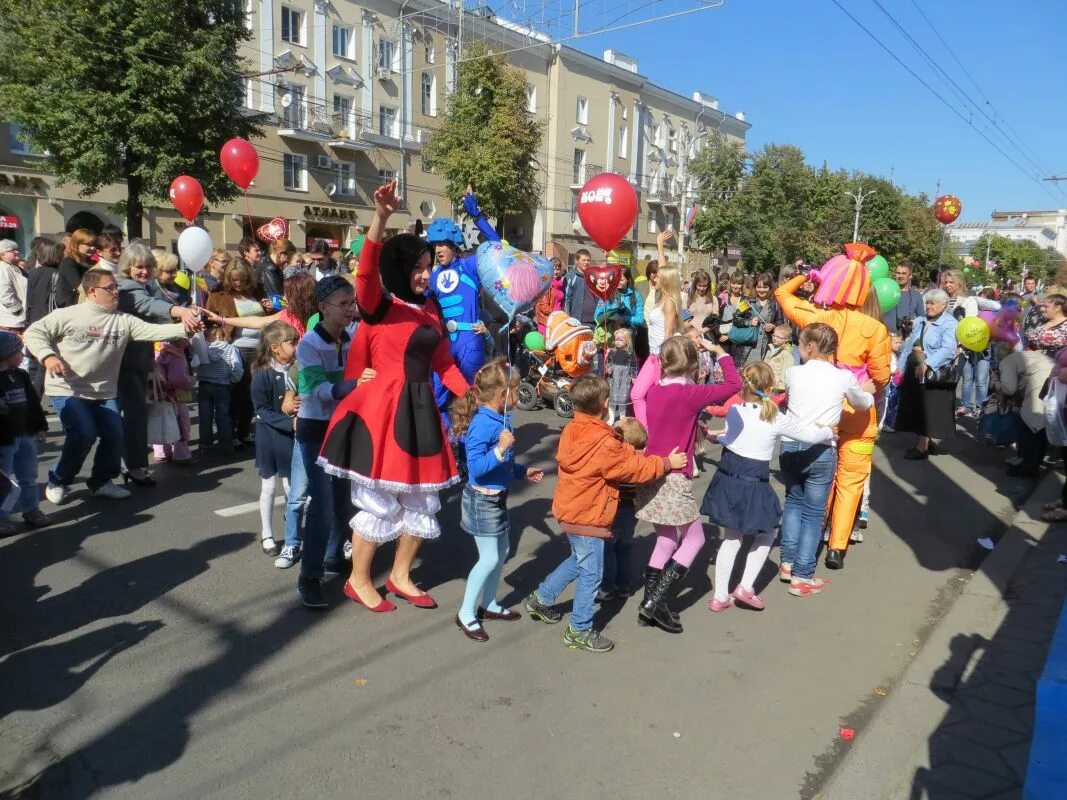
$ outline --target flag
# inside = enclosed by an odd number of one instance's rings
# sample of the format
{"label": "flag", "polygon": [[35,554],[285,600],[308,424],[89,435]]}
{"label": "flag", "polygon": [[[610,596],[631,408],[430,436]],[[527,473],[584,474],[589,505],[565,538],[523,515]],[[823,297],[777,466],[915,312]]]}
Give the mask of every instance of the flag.
{"label": "flag", "polygon": [[739,302],[737,308],[737,313],[745,313],[751,310],[751,306],[746,299],[742,298]]}
{"label": "flag", "polygon": [[694,203],[688,210],[686,216],[684,226],[684,231],[689,232],[696,215],[700,210],[698,204]]}

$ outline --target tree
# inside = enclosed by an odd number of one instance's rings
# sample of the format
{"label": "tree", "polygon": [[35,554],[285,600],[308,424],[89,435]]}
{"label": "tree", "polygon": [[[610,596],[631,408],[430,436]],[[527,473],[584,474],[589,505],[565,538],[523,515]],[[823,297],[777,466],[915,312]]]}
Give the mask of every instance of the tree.
{"label": "tree", "polygon": [[1045,281],[1057,274],[1060,267],[1062,257],[1052,248],[1043,249],[1031,240],[1016,240],[990,233],[985,233],[975,242],[970,251],[970,256],[985,265],[988,252],[988,260],[996,265],[993,271],[998,281],[1002,284],[1020,280],[1024,274],[1036,276],[1038,280]]}
{"label": "tree", "polygon": [[0,52],[7,54],[0,62],[0,116],[23,126],[31,143],[49,152],[46,165],[59,181],[80,183],[84,197],[117,180],[126,182],[127,196],[118,210],[126,215],[128,237],[141,237],[144,201],[167,199],[170,182],[181,173],[198,178],[210,203],[228,199],[239,191],[218,166],[220,146],[231,137],[260,135],[259,119],[242,112],[242,64],[236,53],[239,43],[251,37],[240,0],[0,0]]}
{"label": "tree", "polygon": [[541,205],[542,195],[537,158],[544,132],[544,123],[536,120],[527,108],[527,83],[521,70],[508,66],[502,55],[493,55],[482,42],[468,45],[458,71],[457,87],[449,99],[443,123],[424,148],[423,153],[429,167],[444,177],[448,197],[456,205],[460,204],[469,184],[475,188],[481,208],[489,216],[500,218],[533,210]]}

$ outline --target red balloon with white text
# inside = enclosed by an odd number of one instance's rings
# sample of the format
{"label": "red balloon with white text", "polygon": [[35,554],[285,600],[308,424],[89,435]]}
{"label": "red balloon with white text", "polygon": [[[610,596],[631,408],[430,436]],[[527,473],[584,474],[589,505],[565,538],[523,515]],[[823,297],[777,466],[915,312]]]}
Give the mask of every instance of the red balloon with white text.
{"label": "red balloon with white text", "polygon": [[196,179],[186,175],[181,175],[174,179],[169,190],[169,196],[173,205],[187,221],[192,222],[200,212],[204,198],[202,187]]}
{"label": "red balloon with white text", "polygon": [[231,179],[243,190],[247,190],[258,173],[259,165],[259,156],[254,146],[246,140],[241,138],[234,138],[227,142],[220,151],[220,160],[222,168]]}
{"label": "red balloon with white text", "polygon": [[582,225],[596,245],[606,251],[612,250],[631,233],[638,214],[638,198],[632,186],[624,177],[614,173],[602,173],[587,181],[578,194],[577,212]]}

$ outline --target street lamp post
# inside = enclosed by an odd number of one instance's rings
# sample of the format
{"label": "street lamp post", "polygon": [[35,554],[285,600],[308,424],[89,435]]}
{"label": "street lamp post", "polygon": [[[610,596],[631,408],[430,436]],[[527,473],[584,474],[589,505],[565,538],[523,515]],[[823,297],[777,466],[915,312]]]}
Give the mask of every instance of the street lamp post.
{"label": "street lamp post", "polygon": [[861,210],[864,202],[867,198],[876,193],[874,189],[867,192],[863,192],[861,185],[857,194],[850,191],[845,192],[848,196],[852,197],[855,203],[854,231],[852,241],[854,242],[858,241],[858,234]]}

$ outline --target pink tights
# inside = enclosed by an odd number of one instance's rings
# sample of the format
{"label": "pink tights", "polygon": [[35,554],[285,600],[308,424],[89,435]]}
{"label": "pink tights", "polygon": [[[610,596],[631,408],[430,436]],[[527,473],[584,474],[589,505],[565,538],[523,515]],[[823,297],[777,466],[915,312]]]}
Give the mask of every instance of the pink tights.
{"label": "pink tights", "polygon": [[673,558],[678,564],[686,568],[690,567],[705,542],[702,520],[698,518],[686,526],[654,525],[657,537],[655,548],[649,562],[649,567],[656,569],[663,569],[669,559]]}
{"label": "pink tights", "polygon": [[634,381],[631,391],[631,400],[633,405],[634,415],[642,424],[647,426],[647,412],[646,397],[650,389],[661,377],[660,358],[656,355],[650,355],[643,364],[640,371]]}

